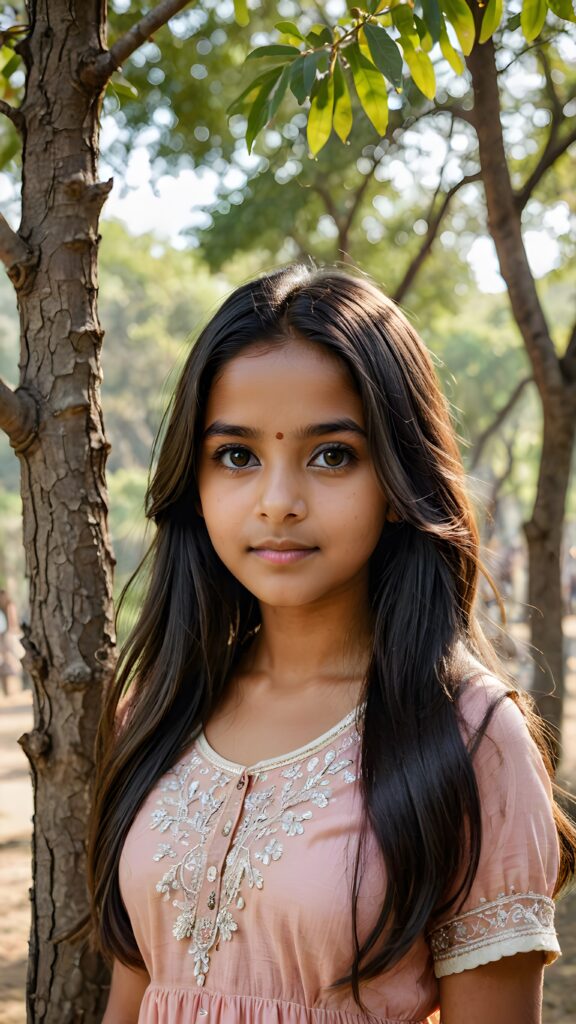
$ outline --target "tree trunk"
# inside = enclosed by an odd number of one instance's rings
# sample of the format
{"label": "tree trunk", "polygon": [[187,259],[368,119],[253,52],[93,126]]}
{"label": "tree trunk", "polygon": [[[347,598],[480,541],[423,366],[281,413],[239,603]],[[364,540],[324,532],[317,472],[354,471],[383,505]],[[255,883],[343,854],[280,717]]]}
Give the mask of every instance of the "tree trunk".
{"label": "tree trunk", "polygon": [[85,837],[93,771],[93,745],[103,689],[113,669],[115,641],[112,598],[113,558],[107,527],[107,496],[104,472],[108,450],[100,406],[100,352],[103,335],[97,313],[98,216],[113,182],[97,183],[100,90],[83,85],[77,76],[79,60],[87,52],[105,49],[106,0],[30,0],[30,35],[18,47],[28,69],[24,103],[22,221],[18,234],[35,256],[32,263],[11,266],[10,275],[17,287],[21,332],[20,387],[15,395],[34,402],[37,426],[23,443],[14,445],[20,460],[26,566],[30,590],[30,621],[24,632],[25,664],[32,678],[34,695],[34,729],[19,740],[31,764],[34,794],[32,918],[27,993],[28,1022],[58,1024],[100,1021],[105,1004],[108,972],[102,960],[82,944],[56,940],[89,910],[85,877]]}
{"label": "tree trunk", "polygon": [[513,313],[524,341],[541,399],[544,419],[542,450],[535,503],[530,521],[525,526],[529,556],[529,587],[528,596],[532,649],[536,664],[534,692],[541,713],[559,734],[561,728],[564,672],[561,585],[561,538],[576,423],[576,387],[572,354],[559,361],[539,299],[522,240],[520,215],[512,187],[505,153],[501,122],[497,74],[492,40],[482,45],[476,45],[467,59],[474,92],[474,123],[478,138],[481,170],[485,189],[489,229],[495,244],[502,275],[507,285]]}

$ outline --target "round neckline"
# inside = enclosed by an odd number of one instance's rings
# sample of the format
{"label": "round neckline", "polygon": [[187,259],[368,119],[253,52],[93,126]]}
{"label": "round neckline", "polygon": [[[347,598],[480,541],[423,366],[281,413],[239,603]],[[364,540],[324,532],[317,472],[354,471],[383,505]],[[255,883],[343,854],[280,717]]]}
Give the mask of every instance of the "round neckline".
{"label": "round neckline", "polygon": [[350,726],[364,710],[366,706],[366,700],[353,709],[337,723],[319,736],[300,747],[281,755],[261,760],[250,765],[245,765],[228,760],[214,750],[207,739],[202,726],[196,738],[197,745],[203,755],[218,766],[236,774],[255,772],[282,766],[309,755],[320,749]]}

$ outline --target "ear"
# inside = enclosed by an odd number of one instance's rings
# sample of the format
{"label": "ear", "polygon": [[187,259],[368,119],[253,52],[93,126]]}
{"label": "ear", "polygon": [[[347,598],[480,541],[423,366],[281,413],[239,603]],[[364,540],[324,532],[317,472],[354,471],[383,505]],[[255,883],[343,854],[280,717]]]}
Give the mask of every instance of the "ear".
{"label": "ear", "polygon": [[386,514],[386,521],[391,522],[397,522],[401,521],[401,516],[389,505]]}
{"label": "ear", "polygon": [[202,507],[200,500],[198,499],[194,504],[195,510],[200,517],[204,518],[203,514]]}

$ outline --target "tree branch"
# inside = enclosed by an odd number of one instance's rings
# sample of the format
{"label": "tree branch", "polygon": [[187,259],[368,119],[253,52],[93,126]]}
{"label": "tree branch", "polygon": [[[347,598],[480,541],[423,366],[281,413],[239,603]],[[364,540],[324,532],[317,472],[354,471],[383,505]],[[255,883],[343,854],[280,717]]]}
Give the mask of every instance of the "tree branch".
{"label": "tree branch", "polygon": [[373,162],[371,171],[365,175],[359,187],[356,191],[353,201],[347,215],[344,220],[343,225],[343,234],[347,237],[351,227],[354,218],[358,210],[365,192],[372,179],[377,163]]}
{"label": "tree branch", "polygon": [[575,322],[572,329],[570,338],[565,354],[564,358],[569,357],[573,358],[576,357],[576,322]]}
{"label": "tree branch", "polygon": [[110,50],[84,62],[79,76],[83,82],[91,86],[103,87],[115,71],[156,31],[181,10],[189,4],[190,0],[163,0],[155,8],[148,13],[113,44]]}
{"label": "tree branch", "polygon": [[498,412],[493,420],[489,425],[479,436],[476,440],[471,450],[471,457],[467,472],[472,472],[478,464],[488,441],[499,429],[518,401],[527,385],[533,382],[533,377],[529,376],[521,380],[516,387],[505,404]]}
{"label": "tree branch", "polygon": [[393,296],[395,302],[400,303],[412,283],[418,271],[431,249],[438,232],[439,228],[454,195],[465,185],[481,180],[481,174],[479,171],[473,174],[465,176],[446,193],[436,216],[428,221],[428,229],[422,245],[420,249],[410,264],[403,278]]}
{"label": "tree branch", "polygon": [[[495,474],[492,480],[490,490],[490,496],[488,505],[489,517],[492,523],[495,525],[499,494],[504,484],[511,475],[514,463],[513,439],[502,439],[507,452],[507,463],[501,475]],[[490,533],[492,536],[495,528],[491,528]]]}
{"label": "tree branch", "polygon": [[564,354],[560,359],[560,364],[563,375],[571,382],[576,382],[576,321],[573,326],[567,346]]}
{"label": "tree branch", "polygon": [[475,123],[486,203],[489,230],[495,244],[501,273],[507,285],[512,310],[531,362],[535,380],[542,399],[549,406],[555,402],[560,408],[565,393],[558,358],[527,257],[522,235],[520,214],[517,209],[506,156],[500,113],[501,109],[493,41],[487,40],[484,44],[474,46],[466,61],[471,76],[476,114]]}
{"label": "tree branch", "polygon": [[0,212],[0,259],[6,267],[9,276],[17,289],[21,288],[29,272],[31,266],[35,261],[33,252],[23,239],[10,226]]}
{"label": "tree branch", "polygon": [[518,210],[523,210],[540,180],[557,159],[576,141],[576,125],[562,138],[558,138],[555,130],[551,130],[547,143],[536,166],[522,188],[515,192],[515,203]]}
{"label": "tree branch", "polygon": [[14,125],[20,134],[22,135],[25,127],[25,120],[24,116],[20,110],[11,106],[10,104],[5,101],[0,99],[0,113],[4,114]]}
{"label": "tree branch", "polygon": [[456,104],[444,103],[435,102],[434,105],[427,108],[417,114],[410,116],[405,122],[401,122],[397,125],[393,125],[394,128],[403,127],[408,131],[421,119],[443,113],[450,113],[453,117],[464,121],[474,128],[474,113],[473,109],[468,110]]}
{"label": "tree branch", "polygon": [[528,45],[514,55],[508,63],[502,67],[497,69],[497,73],[499,76],[504,74],[507,70],[523,57],[527,53],[535,49],[539,49],[543,43],[547,44],[553,41],[558,35],[551,35],[551,36],[545,40],[539,39],[535,42]]}
{"label": "tree branch", "polygon": [[552,75],[552,67],[546,50],[540,48],[536,54],[542,65],[544,75],[546,82],[546,90],[551,103],[552,111],[552,119],[557,125],[561,124],[563,117],[563,105],[557,93]]}
{"label": "tree branch", "polygon": [[7,435],[16,453],[20,454],[29,447],[37,432],[37,406],[31,395],[25,389],[18,389],[14,392],[0,377],[0,427]]}
{"label": "tree branch", "polygon": [[321,183],[316,181],[312,185],[312,191],[316,192],[319,195],[323,202],[327,212],[332,218],[337,226],[339,226],[339,213],[336,207],[336,204],[329,190],[322,185]]}

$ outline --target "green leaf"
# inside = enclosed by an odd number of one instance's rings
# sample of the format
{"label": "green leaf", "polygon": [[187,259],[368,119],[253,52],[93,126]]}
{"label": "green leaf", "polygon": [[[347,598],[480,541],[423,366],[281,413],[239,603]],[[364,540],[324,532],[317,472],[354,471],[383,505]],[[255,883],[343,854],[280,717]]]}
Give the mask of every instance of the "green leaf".
{"label": "green leaf", "polygon": [[305,88],[303,75],[305,56],[300,56],[290,65],[291,71],[290,88],[294,96],[299,104],[303,104],[308,94]]}
{"label": "green leaf", "polygon": [[300,31],[295,23],[288,21],[283,21],[275,24],[276,30],[285,35],[289,35],[306,42],[305,37]]}
{"label": "green leaf", "polygon": [[438,42],[440,37],[441,23],[441,12],[438,0],[421,0],[422,11],[424,15],[424,19],[434,42]]}
{"label": "green leaf", "polygon": [[505,29],[508,31],[515,31],[520,25],[520,20],[521,16],[520,12],[517,12],[508,19],[505,25]]}
{"label": "green leaf", "polygon": [[282,68],[277,67],[266,71],[257,76],[247,87],[229,106],[226,111],[228,117],[241,112],[249,105],[256,96],[262,86],[266,83],[271,83],[271,88],[278,78]]}
{"label": "green leaf", "polygon": [[576,14],[571,0],[548,0],[548,6],[557,17],[572,22],[576,22]]}
{"label": "green leaf", "polygon": [[540,33],[545,21],[547,10],[546,0],[524,0],[521,13],[521,25],[524,36],[527,42],[532,42]]}
{"label": "green leaf", "polygon": [[483,16],[479,39],[479,43],[482,44],[492,37],[492,36],[500,24],[502,18],[503,8],[503,0],[489,0]]}
{"label": "green leaf", "polygon": [[293,65],[285,65],[281,75],[271,94],[270,99],[268,117],[269,122],[275,116],[289,84]]}
{"label": "green leaf", "polygon": [[466,56],[470,54],[475,40],[475,28],[473,14],[466,1],[467,0],[441,0],[441,7],[450,22],[454,28],[463,52]]}
{"label": "green leaf", "polygon": [[380,72],[361,52],[358,44],[354,43],[348,46],[345,51],[351,68],[355,87],[362,106],[367,116],[381,136],[385,135],[388,123],[388,99],[385,81]]}
{"label": "green leaf", "polygon": [[262,85],[255,99],[248,116],[246,135],[246,141],[249,154],[250,153],[255,139],[258,134],[265,125],[269,119],[269,101],[272,90],[276,80],[281,76],[283,69],[279,67],[273,70],[274,78]]}
{"label": "green leaf", "polygon": [[316,78],[316,74],[320,64],[326,55],[321,50],[305,55],[303,69],[303,80],[306,91],[306,95],[310,95],[312,90],[313,85]]}
{"label": "green leaf", "polygon": [[406,38],[415,46],[419,45],[419,38],[414,21],[412,8],[406,3],[400,3],[392,9],[391,13],[394,24],[403,39]]}
{"label": "green leaf", "polygon": [[327,26],[320,24],[313,24],[306,35],[306,39],[311,45],[316,46],[327,44],[331,44],[333,40],[332,33]]}
{"label": "green leaf", "polygon": [[430,52],[433,48],[434,42],[426,24],[419,16],[415,14],[414,19],[417,29],[420,41],[421,48],[426,52]]}
{"label": "green leaf", "polygon": [[465,63],[462,57],[454,48],[450,42],[444,20],[442,19],[440,39],[440,46],[442,54],[456,74],[463,74],[465,67]]}
{"label": "green leaf", "polygon": [[322,51],[317,51],[302,56],[296,59],[292,65],[292,73],[290,81],[290,87],[293,94],[299,103],[303,104],[308,96],[310,96],[316,79],[316,74],[320,64],[326,59],[326,54]]}
{"label": "green leaf", "polygon": [[296,47],[285,44],[272,44],[260,47],[249,53],[246,59],[258,59],[268,57],[282,57],[286,60],[294,59],[300,54],[300,50]]}
{"label": "green leaf", "polygon": [[138,97],[139,93],[138,89],[132,84],[122,75],[116,71],[111,77],[108,84],[111,89],[119,96],[123,96],[130,99]]}
{"label": "green leaf", "polygon": [[429,99],[433,99],[436,91],[436,86],[434,70],[431,60],[426,53],[420,50],[415,50],[411,45],[407,44],[404,47],[404,58],[410,70],[413,80],[420,91]]}
{"label": "green leaf", "polygon": [[4,45],[0,47],[0,70],[4,69],[7,65],[14,57],[14,51],[8,46]]}
{"label": "green leaf", "polygon": [[17,154],[21,148],[21,139],[16,131],[11,131],[6,134],[6,139],[2,145],[0,145],[0,170],[7,166],[10,162]]}
{"label": "green leaf", "polygon": [[364,30],[374,64],[391,83],[397,88],[402,87],[402,55],[397,45],[384,29],[372,24],[366,24]]}
{"label": "green leaf", "polygon": [[7,81],[13,73],[17,70],[21,63],[21,57],[17,54],[13,54],[12,57],[2,69],[2,75]]}
{"label": "green leaf", "polygon": [[249,23],[249,15],[247,3],[247,0],[234,0],[234,10],[236,22],[243,27],[247,26]]}
{"label": "green leaf", "polygon": [[353,125],[353,114],[350,94],[348,88],[345,75],[338,60],[334,67],[334,101],[333,124],[334,130],[344,144],[347,140]]}
{"label": "green leaf", "polygon": [[311,153],[314,157],[321,150],[331,135],[334,104],[334,80],[331,75],[327,75],[318,81],[314,90],[308,118],[307,131],[307,139]]}

